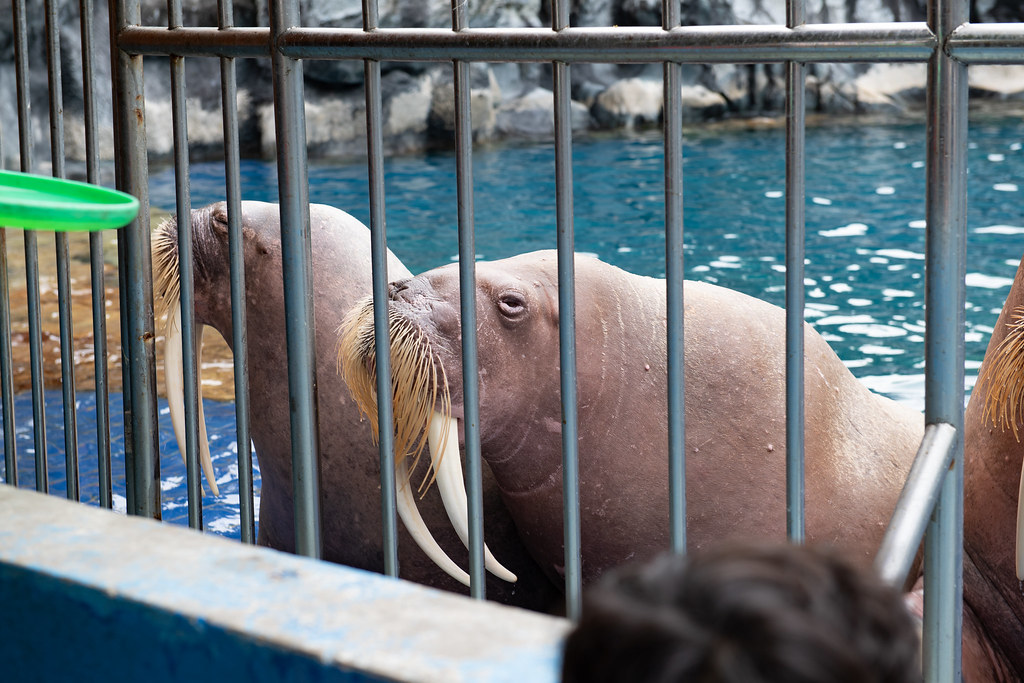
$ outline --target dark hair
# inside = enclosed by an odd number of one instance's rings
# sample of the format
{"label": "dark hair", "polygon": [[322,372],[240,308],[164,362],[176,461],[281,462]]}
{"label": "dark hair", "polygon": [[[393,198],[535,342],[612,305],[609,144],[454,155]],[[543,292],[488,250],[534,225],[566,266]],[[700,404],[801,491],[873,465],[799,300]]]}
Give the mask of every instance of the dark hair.
{"label": "dark hair", "polygon": [[720,546],[683,557],[666,555],[652,561],[613,570],[585,592],[581,619],[565,643],[562,673],[564,683],[663,683],[682,681],[697,683],[901,683],[922,681],[917,627],[899,592],[872,574],[849,563],[832,550],[781,543]]}

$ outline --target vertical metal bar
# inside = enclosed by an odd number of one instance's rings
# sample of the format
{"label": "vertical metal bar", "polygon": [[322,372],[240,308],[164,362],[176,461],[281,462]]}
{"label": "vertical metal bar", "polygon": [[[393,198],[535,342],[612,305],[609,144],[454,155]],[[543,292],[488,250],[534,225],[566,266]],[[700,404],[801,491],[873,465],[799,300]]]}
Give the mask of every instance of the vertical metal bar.
{"label": "vertical metal bar", "polygon": [[128,513],[158,519],[161,515],[158,424],[156,414],[156,384],[149,218],[147,145],[145,126],[142,57],[128,54],[118,49],[117,36],[122,28],[140,22],[140,4],[126,0],[118,0],[111,13],[111,49],[115,122],[115,152],[118,188],[138,198],[140,205],[138,217],[121,230],[119,235],[120,283],[122,290],[122,349],[125,367],[125,430]]}
{"label": "vertical metal bar", "polygon": [[[804,496],[804,328],[805,180],[805,95],[806,64],[787,61],[786,140],[786,345],[787,467],[786,471],[787,535],[792,542],[802,543],[805,537]],[[787,24],[791,29],[805,23],[804,0],[787,0]]]}
{"label": "vertical metal bar", "polygon": [[[3,338],[0,347],[0,384],[2,394],[5,464],[5,479],[8,484],[18,486],[17,455],[14,414],[13,365],[11,342],[10,303],[7,252],[7,229],[0,229],[0,247],[2,251],[0,255],[0,320]],[[19,122],[19,144],[21,169],[25,170],[26,163],[30,164],[31,155],[28,107],[28,94],[26,43],[23,0],[15,0],[12,4],[14,22],[16,70],[16,104]]]}
{"label": "vertical metal bar", "polygon": [[[35,454],[35,483],[37,491],[48,492],[47,452],[45,422],[45,406],[43,390],[40,318],[40,300],[38,262],[38,243],[36,231],[25,230],[23,237],[24,242],[29,333],[31,384],[33,412],[33,430]],[[21,171],[32,172],[32,140],[30,106],[30,92],[28,66],[27,25],[24,0],[12,0],[15,29],[15,63],[21,161]]]}
{"label": "vertical metal bar", "polygon": [[[80,499],[78,458],[73,336],[68,236],[66,232],[59,231],[55,232],[56,269],[58,292],[59,330],[60,339],[66,484],[66,495],[68,499],[76,501]],[[52,176],[60,178],[65,177],[64,156],[63,98],[61,80],[60,35],[60,21],[55,0],[46,0],[44,4],[50,121]]]}
{"label": "vertical metal bar", "polygon": [[[133,511],[137,509],[136,496],[136,477],[134,435],[132,400],[130,347],[128,341],[130,333],[127,313],[128,309],[127,286],[126,287],[127,274],[125,266],[127,262],[127,253],[125,249],[125,237],[127,226],[118,230],[117,246],[118,260],[118,293],[119,317],[122,367],[121,371],[122,387],[122,421],[124,432],[125,464],[125,485],[126,511]],[[126,187],[119,184],[118,189]],[[115,105],[114,112],[118,111]]]}
{"label": "vertical metal bar", "polygon": [[[202,529],[202,484],[198,459],[199,443],[197,371],[196,354],[197,331],[194,315],[194,289],[189,170],[189,155],[185,85],[184,57],[171,55],[169,60],[171,88],[172,133],[174,154],[180,294],[185,422],[185,452],[188,523],[191,528]],[[168,0],[168,21],[170,29],[182,27],[182,13],[180,0]]]}
{"label": "vertical metal bar", "polygon": [[[686,552],[686,523],[684,345],[683,180],[681,64],[666,62],[663,66],[666,263],[667,388],[670,522],[671,550],[678,555]],[[679,2],[664,0],[662,6],[663,28],[667,30],[680,25]]]}
{"label": "vertical metal bar", "polygon": [[[570,77],[569,64],[562,62],[553,62],[555,138],[556,197],[559,299],[560,381],[562,414],[564,550],[565,560],[565,587],[567,616],[573,620],[579,619],[582,588],[579,489],[576,351],[575,340],[574,236]],[[567,27],[569,22],[568,3],[553,0],[552,22],[554,30],[559,31]]]}
{"label": "vertical metal bar", "polygon": [[[237,457],[240,518],[240,538],[243,543],[255,544],[255,515],[249,411],[249,398],[245,296],[244,249],[241,225],[240,159],[235,59],[225,57],[220,60],[222,88],[222,113],[224,130],[226,194],[228,212],[229,274],[231,284],[233,368],[234,374]],[[219,26],[224,29],[233,25],[232,0],[219,0]]]}
{"label": "vertical metal bar", "polygon": [[[293,485],[295,509],[296,553],[318,559],[321,555],[319,496],[317,411],[310,233],[302,71],[302,61],[286,57],[274,49],[272,56],[282,241],[282,254],[289,378]],[[273,45],[283,31],[299,25],[298,2],[291,0],[270,1],[271,36]]]}
{"label": "vertical metal bar", "polygon": [[[948,682],[961,680],[963,498],[964,333],[966,220],[967,67],[938,49],[929,60],[927,94],[926,274],[925,289],[926,338],[925,424],[948,423],[957,430],[952,467],[947,473],[939,501],[928,527],[925,546],[924,672],[926,680]],[[966,0],[939,0],[929,4],[928,21],[941,46],[956,27],[969,20]]]}
{"label": "vertical metal bar", "polygon": [[[121,341],[122,421],[124,432],[125,464],[125,485],[126,511],[138,510],[136,499],[136,477],[133,414],[131,375],[132,369],[129,343],[128,300],[126,281],[128,276],[126,271],[127,255],[125,244],[127,226],[118,230],[117,246],[118,260],[118,295],[120,336]],[[125,186],[118,184],[118,189],[124,189]],[[118,111],[115,105],[114,112]]]}
{"label": "vertical metal bar", "polygon": [[[469,64],[463,61],[454,61],[456,172],[458,207],[460,287],[464,404],[465,448],[469,525],[469,568],[471,595],[479,599],[485,598],[485,575],[483,547],[483,527],[482,478],[480,441],[476,306],[475,287],[475,235],[472,160],[472,125],[469,92],[470,85]],[[453,30],[460,31],[467,28],[465,1],[452,0]]]}
{"label": "vertical metal bar", "polygon": [[47,447],[45,421],[45,406],[42,363],[39,279],[37,235],[34,230],[25,230],[24,237],[29,334],[34,447],[35,451],[35,485],[37,491],[48,492]]}
{"label": "vertical metal bar", "polygon": [[[99,501],[100,506],[109,510],[112,506],[112,488],[109,420],[106,323],[106,306],[103,237],[102,231],[94,231],[89,234],[90,255],[91,293],[93,320],[94,377],[96,420],[96,436]],[[83,107],[85,134],[87,182],[96,184],[100,183],[93,63],[93,0],[80,0],[80,20],[82,55],[83,89]]]}
{"label": "vertical metal bar", "polygon": [[0,396],[2,396],[5,479],[6,484],[18,486],[17,454],[14,415],[13,366],[11,343],[10,298],[8,274],[7,239],[7,230],[0,228]]}
{"label": "vertical metal bar", "polygon": [[[123,0],[108,3],[108,37],[110,45],[113,126],[115,153],[115,184],[118,190],[131,192],[132,186],[141,192],[138,220],[149,220],[148,185],[141,182],[143,174],[148,174],[148,159],[132,146],[140,141],[145,146],[143,75],[141,58],[132,58],[118,49],[116,36],[119,30],[131,21],[139,22],[139,4],[128,4]],[[137,470],[144,471],[145,467],[136,468],[132,388],[132,364],[128,308],[127,236],[132,223],[117,230],[118,278],[118,303],[121,350],[122,422],[124,431],[126,511],[130,514],[143,514],[159,508],[158,501],[146,501],[155,485],[137,486]],[[129,103],[133,104],[131,111],[142,115],[135,117],[138,127],[134,128],[128,114]],[[143,495],[140,502],[136,493],[141,487]],[[123,160],[119,152],[125,153]]]}
{"label": "vertical metal bar", "polygon": [[[387,256],[382,139],[382,115],[381,74],[379,61],[366,60],[364,66],[369,186],[369,210],[371,238],[372,286],[375,329],[376,383],[377,396],[391,396],[390,332],[387,314]],[[390,401],[378,400],[378,425],[381,485],[381,500],[384,565],[384,573],[389,576],[398,576],[397,527],[393,408]],[[377,0],[363,0],[363,14],[364,30],[371,31],[378,27]]]}

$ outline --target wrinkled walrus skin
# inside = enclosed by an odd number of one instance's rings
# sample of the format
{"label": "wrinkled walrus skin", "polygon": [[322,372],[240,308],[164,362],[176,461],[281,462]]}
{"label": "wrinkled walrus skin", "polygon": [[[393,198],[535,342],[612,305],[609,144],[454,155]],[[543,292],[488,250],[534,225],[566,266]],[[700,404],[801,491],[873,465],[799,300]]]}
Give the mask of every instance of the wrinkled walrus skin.
{"label": "wrinkled walrus skin", "polygon": [[[346,310],[371,291],[370,239],[367,228],[346,213],[325,205],[310,205],[320,457],[320,508],[324,560],[382,573],[383,567],[379,458],[368,424],[353,404],[336,369],[336,331]],[[258,544],[281,550],[295,551],[287,360],[278,204],[242,202],[251,433],[261,474]],[[195,315],[197,323],[215,327],[230,344],[232,340],[226,208],[222,202],[191,211],[194,260]],[[484,471],[485,530],[491,549],[520,579],[515,585],[488,576],[487,597],[500,602],[544,610],[549,609],[558,594],[524,550],[491,477]],[[467,590],[433,565],[399,524],[399,576],[426,585],[463,593]],[[429,490],[418,506],[439,544],[464,568],[468,568],[468,555],[450,525],[436,490]],[[402,277],[410,274],[394,255],[389,255],[389,276]],[[425,460],[411,480],[419,483],[428,467]],[[172,219],[160,229],[170,231],[176,244],[176,225]]]}
{"label": "wrinkled walrus skin", "polygon": [[[578,430],[583,581],[588,584],[610,566],[651,556],[669,547],[665,281],[634,275],[591,257],[575,256],[578,394]],[[723,539],[785,538],[785,310],[737,292],[705,283],[685,283],[685,399],[688,548],[693,551]],[[562,461],[556,253],[547,250],[476,265],[481,448],[530,554],[557,584],[563,575]],[[805,326],[806,462],[806,530],[809,541],[832,543],[845,548],[866,567],[871,564],[923,434],[923,415],[874,393],[857,381],[819,334]],[[462,418],[458,266],[448,265],[390,285],[393,313],[424,333],[449,382],[453,416]]]}

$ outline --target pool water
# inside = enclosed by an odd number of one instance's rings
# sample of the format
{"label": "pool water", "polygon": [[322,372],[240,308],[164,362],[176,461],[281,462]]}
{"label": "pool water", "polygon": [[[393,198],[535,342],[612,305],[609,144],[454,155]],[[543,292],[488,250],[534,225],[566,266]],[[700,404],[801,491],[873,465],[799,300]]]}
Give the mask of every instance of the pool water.
{"label": "pool water", "polygon": [[[923,409],[925,132],[923,124],[898,126],[824,125],[807,130],[806,316],[858,377],[876,391]],[[784,299],[784,134],[782,130],[715,131],[686,136],[684,143],[684,251],[686,277],[727,286],[781,305]],[[663,164],[661,135],[654,131],[627,138],[575,140],[573,147],[575,247],[638,274],[664,277]],[[1024,121],[975,121],[970,127],[966,333],[967,395],[1024,249],[1024,199],[1017,179],[1024,176]],[[554,161],[551,144],[479,149],[473,155],[477,255],[494,260],[530,250],[556,247]],[[453,261],[458,251],[454,154],[441,152],[385,162],[388,244],[414,273]],[[220,500],[204,499],[205,522],[212,531],[238,537],[233,405],[205,403],[217,470],[226,493]],[[343,208],[365,222],[369,220],[366,164],[314,164],[309,169],[309,200]],[[183,524],[186,519],[184,472],[162,404],[161,435],[164,518]],[[276,164],[249,161],[242,163],[243,199],[277,201]],[[194,208],[223,199],[223,164],[193,164],[190,183]],[[60,396],[51,396],[53,415],[48,418],[51,484],[59,492],[63,474]],[[81,395],[79,436],[84,496],[90,489],[88,414],[93,397]],[[174,207],[173,171],[154,171],[149,184],[153,207]],[[18,423],[21,458],[31,458],[30,400],[20,400]],[[31,486],[31,462],[19,469],[21,485]],[[114,467],[123,494],[123,461]],[[120,405],[111,407],[113,419],[120,420]]]}

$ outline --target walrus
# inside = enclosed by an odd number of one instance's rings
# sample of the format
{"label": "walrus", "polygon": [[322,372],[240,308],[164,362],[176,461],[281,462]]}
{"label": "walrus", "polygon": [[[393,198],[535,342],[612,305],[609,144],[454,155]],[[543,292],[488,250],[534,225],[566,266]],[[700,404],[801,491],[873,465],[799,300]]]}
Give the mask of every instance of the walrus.
{"label": "walrus", "polygon": [[1024,681],[1024,507],[1024,479],[1022,475],[1024,448],[1020,441],[1024,422],[1024,266],[1022,262],[997,320],[965,412],[964,448],[963,669],[964,681]]}
{"label": "walrus", "polygon": [[[319,458],[322,559],[382,573],[383,567],[379,455],[372,441],[370,424],[350,400],[335,367],[336,331],[345,312],[371,290],[370,231],[351,215],[327,205],[310,205],[317,383],[319,402]],[[257,543],[280,550],[295,552],[288,389],[281,376],[287,362],[279,209],[276,204],[245,201],[241,216],[244,251],[251,434],[262,479]],[[399,551],[400,577],[431,586],[463,593],[469,556],[452,528],[440,497],[432,488],[411,508],[421,522],[402,514],[403,521],[416,525],[415,536],[400,528]],[[232,332],[226,206],[221,202],[192,211],[190,219],[193,247],[196,328],[213,327],[231,344]],[[557,594],[523,547],[491,477],[484,472],[484,505],[486,532],[492,548],[508,569],[501,579],[488,576],[486,587],[488,599],[545,611],[558,601]],[[174,327],[179,315],[177,225],[173,217],[158,227],[152,239],[157,301],[168,309],[168,386],[173,388],[176,357],[180,358],[180,326]],[[456,561],[442,572],[420,547],[434,542]],[[404,479],[399,481],[399,514],[417,494]],[[434,476],[426,458],[408,473],[412,483]],[[393,253],[388,255],[388,273],[395,277],[410,277],[410,273]],[[180,390],[170,398],[176,416],[182,412]]]}
{"label": "walrus", "polygon": [[[583,582],[588,584],[609,567],[650,557],[669,547],[666,358],[666,293],[664,280],[634,275],[590,256],[575,255],[579,481]],[[733,290],[690,280],[685,285],[685,401],[688,547],[695,550],[724,539],[785,537],[785,310]],[[563,582],[562,468],[558,338],[557,253],[543,250],[476,265],[481,451],[530,554],[554,582]],[[923,414],[868,390],[851,373],[819,334],[805,325],[806,465],[806,531],[808,540],[841,545],[866,567],[871,563],[923,435]],[[462,417],[459,290],[458,266],[448,265],[390,283],[389,298],[396,415],[419,415],[419,423],[397,428],[411,435]],[[377,414],[372,381],[374,361],[371,303],[367,298],[346,315],[339,346],[340,364],[354,399],[368,416]],[[431,411],[401,406],[429,404]]]}

